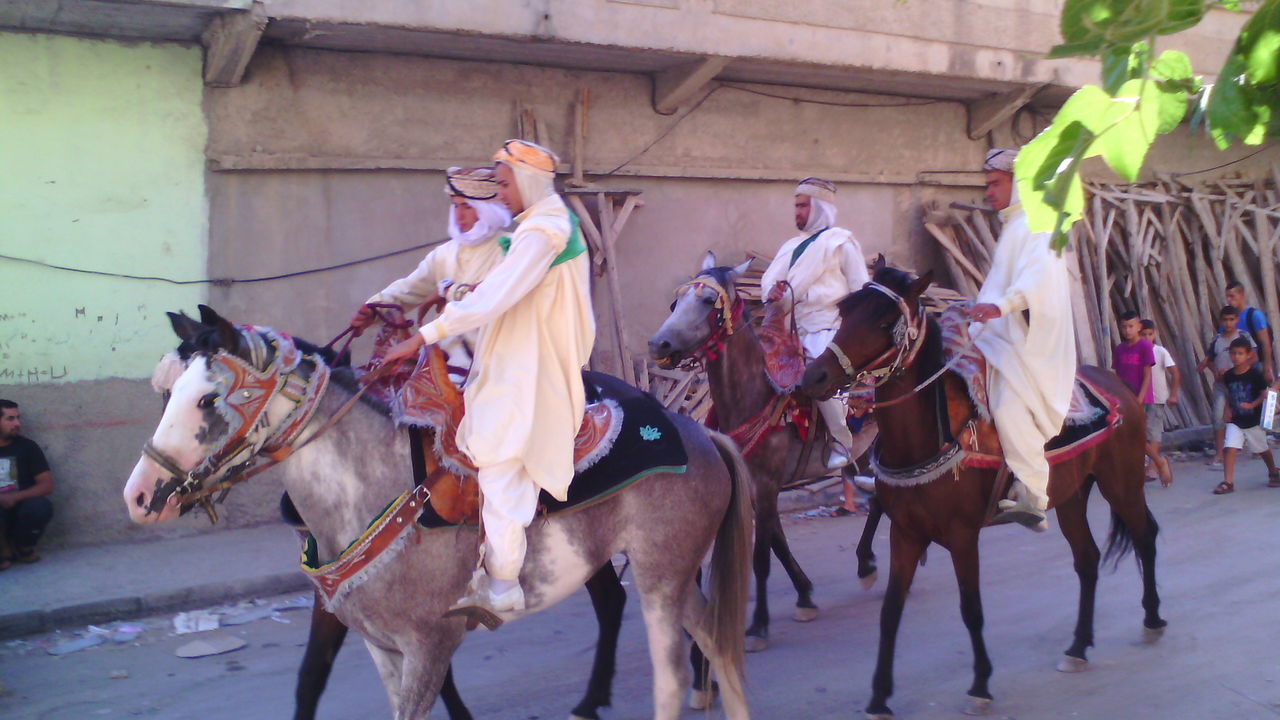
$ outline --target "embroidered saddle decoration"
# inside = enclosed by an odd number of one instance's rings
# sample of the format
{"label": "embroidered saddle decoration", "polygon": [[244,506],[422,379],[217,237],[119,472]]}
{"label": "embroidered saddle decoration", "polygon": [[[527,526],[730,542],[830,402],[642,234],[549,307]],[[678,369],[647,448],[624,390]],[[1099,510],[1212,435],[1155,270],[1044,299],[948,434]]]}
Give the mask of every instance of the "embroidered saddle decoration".
{"label": "embroidered saddle decoration", "polygon": [[[979,418],[966,426],[957,439],[959,448],[963,451],[962,466],[997,469],[1003,465],[1003,451],[990,414],[987,384],[987,362],[981,351],[970,343],[968,327],[970,323],[965,314],[969,302],[950,304],[938,318],[946,360],[965,382]],[[1106,439],[1121,422],[1118,400],[1090,382],[1083,374],[1077,372],[1071,400],[1062,432],[1046,445],[1046,457],[1052,465],[1072,459]]]}
{"label": "embroidered saddle decoration", "polygon": [[775,391],[781,394],[789,393],[800,383],[806,368],[806,361],[798,334],[792,321],[793,314],[787,311],[782,302],[765,303],[763,320],[756,333],[764,353],[766,373]]}

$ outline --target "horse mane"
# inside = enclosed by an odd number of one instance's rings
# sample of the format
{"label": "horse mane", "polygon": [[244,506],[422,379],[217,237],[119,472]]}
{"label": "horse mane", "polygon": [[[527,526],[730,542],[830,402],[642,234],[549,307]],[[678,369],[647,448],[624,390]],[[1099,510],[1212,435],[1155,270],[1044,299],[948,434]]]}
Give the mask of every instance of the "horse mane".
{"label": "horse mane", "polygon": [[[911,274],[905,271],[885,265],[876,269],[872,281],[877,283],[901,295],[907,292],[915,277]],[[892,301],[883,294],[864,287],[846,296],[836,304],[841,316],[845,314],[869,295],[883,300],[888,308]]]}
{"label": "horse mane", "polygon": [[[734,293],[736,297],[738,294],[737,286],[732,274],[733,268],[729,266],[719,266],[700,271],[695,277],[710,277],[723,288]],[[752,318],[751,309],[749,304],[744,304],[743,311],[743,318],[744,322],[749,324]]]}

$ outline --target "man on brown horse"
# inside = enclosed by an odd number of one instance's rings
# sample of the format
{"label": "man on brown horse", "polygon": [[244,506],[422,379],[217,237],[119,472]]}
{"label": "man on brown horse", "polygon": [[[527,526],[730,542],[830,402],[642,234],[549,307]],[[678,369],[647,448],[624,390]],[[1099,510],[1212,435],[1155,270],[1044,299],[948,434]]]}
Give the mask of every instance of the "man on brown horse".
{"label": "man on brown horse", "polygon": [[414,357],[423,345],[479,329],[473,372],[465,390],[466,413],[457,432],[458,445],[478,468],[485,542],[483,559],[488,573],[479,570],[456,610],[480,609],[495,613],[521,612],[526,604],[519,580],[526,549],[525,529],[534,518],[540,489],[563,501],[573,476],[574,438],[582,421],[586,397],[581,375],[594,343],[595,328],[589,289],[589,260],[572,216],[553,186],[557,157],[545,148],[520,140],[510,140],[495,154],[498,195],[520,222],[504,249],[505,257],[467,297],[447,305],[440,316],[388,353],[387,362]]}
{"label": "man on brown horse", "polygon": [[[835,184],[820,178],[811,177],[800,181],[795,192],[795,224],[803,232],[784,243],[762,277],[761,288],[767,301],[781,301],[788,298],[784,283],[790,286],[794,317],[806,358],[810,362],[826,349],[840,323],[837,303],[847,295],[863,287],[869,280],[865,259],[859,243],[847,229],[836,227]],[[833,398],[817,403],[833,440],[832,452],[827,464],[832,470],[851,463],[852,435],[846,423],[846,405],[841,399]]]}
{"label": "man on brown horse", "polygon": [[1014,499],[1000,501],[1001,519],[1015,521],[1039,531],[1047,529],[1046,513],[1050,467],[1045,455],[1045,444],[1061,431],[1072,395],[1077,363],[1071,307],[1069,271],[1063,257],[1051,249],[1049,233],[1031,233],[1017,195],[1013,172],[1015,150],[991,149],[984,164],[988,202],[999,212],[1004,222],[990,271],[968,316],[986,327],[970,329],[976,346],[985,354],[988,364],[989,403],[1007,465],[1017,479],[1012,492]]}

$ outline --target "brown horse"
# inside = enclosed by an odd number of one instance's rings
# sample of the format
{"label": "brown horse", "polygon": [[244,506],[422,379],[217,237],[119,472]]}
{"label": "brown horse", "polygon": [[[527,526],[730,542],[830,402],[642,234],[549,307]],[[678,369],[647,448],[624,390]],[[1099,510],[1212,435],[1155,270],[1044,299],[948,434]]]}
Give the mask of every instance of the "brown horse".
{"label": "brown horse", "polygon": [[[650,357],[667,367],[690,361],[700,362],[705,369],[719,426],[743,446],[754,487],[755,537],[753,568],[756,581],[756,605],[747,634],[747,651],[760,651],[767,647],[770,618],[767,599],[767,585],[773,552],[794,584],[798,597],[793,619],[801,623],[815,619],[819,611],[812,598],[813,585],[792,554],[777,509],[779,492],[787,487],[822,478],[832,472],[826,466],[825,433],[807,442],[794,424],[782,425],[764,423],[788,396],[778,394],[765,372],[765,351],[734,284],[751,262],[733,268],[716,265],[714,253],[708,253],[699,274],[682,288],[667,320],[649,342]],[[875,580],[875,560],[871,546],[880,511],[874,505],[857,548],[858,574],[868,588]],[[862,454],[876,434],[870,425],[855,437],[854,458]]]}
{"label": "brown horse", "polygon": [[[842,324],[832,344],[846,356],[840,360],[830,348],[808,366],[801,389],[817,397],[828,396],[855,377],[880,369],[883,380],[876,392],[876,416],[881,436],[873,453],[880,468],[917,469],[936,462],[976,415],[962,378],[948,371],[936,383],[925,382],[945,367],[937,321],[923,315],[918,301],[930,283],[929,274],[917,280],[903,272],[884,266],[883,258],[876,263],[872,284],[841,301]],[[1145,501],[1143,463],[1145,422],[1142,407],[1118,376],[1096,367],[1083,367],[1080,374],[1118,401],[1123,421],[1106,440],[1053,467],[1049,489],[1050,507],[1056,507],[1058,523],[1071,548],[1081,589],[1074,639],[1058,669],[1069,673],[1086,668],[1086,649],[1093,644],[1094,601],[1100,555],[1086,520],[1086,504],[1095,483],[1112,508],[1112,524],[1106,557],[1117,559],[1135,548],[1143,580],[1144,626],[1150,635],[1160,632],[1167,624],[1160,616],[1155,574],[1157,524]],[[891,572],[882,608],[879,650],[867,717],[880,719],[893,717],[886,702],[893,690],[892,673],[895,641],[904,603],[916,569],[930,542],[949,549],[960,589],[962,617],[970,635],[974,654],[974,681],[968,693],[971,714],[986,712],[992,699],[987,685],[993,669],[982,637],[983,617],[979,586],[978,533],[989,520],[997,472],[966,467],[961,462],[934,481],[895,485],[877,478],[877,496],[891,520]],[[894,328],[919,327],[919,346],[906,348],[912,335]]]}

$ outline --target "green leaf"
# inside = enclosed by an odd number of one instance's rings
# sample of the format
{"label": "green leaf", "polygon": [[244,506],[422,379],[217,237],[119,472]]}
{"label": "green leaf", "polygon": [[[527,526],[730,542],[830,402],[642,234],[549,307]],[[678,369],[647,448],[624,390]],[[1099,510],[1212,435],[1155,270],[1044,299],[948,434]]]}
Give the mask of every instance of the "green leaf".
{"label": "green leaf", "polygon": [[1150,53],[1150,47],[1144,40],[1129,46],[1116,46],[1108,49],[1102,54],[1103,68],[1103,88],[1109,93],[1114,94],[1125,82],[1143,76],[1146,71]]}
{"label": "green leaf", "polygon": [[1195,76],[1191,61],[1185,53],[1175,50],[1166,50],[1158,56],[1151,66],[1151,75],[1160,80],[1175,84],[1193,81]]}
{"label": "green leaf", "polygon": [[1170,0],[1165,22],[1159,30],[1159,34],[1166,35],[1183,31],[1199,23],[1207,11],[1206,3],[1201,0]]}
{"label": "green leaf", "polygon": [[1177,128],[1187,114],[1189,94],[1181,89],[1169,89],[1163,84],[1157,84],[1159,89],[1157,134],[1166,134]]}
{"label": "green leaf", "polygon": [[1097,38],[1074,43],[1065,43],[1054,46],[1049,52],[1046,57],[1050,59],[1056,59],[1079,56],[1089,56],[1099,54],[1105,45],[1104,39]]}
{"label": "green leaf", "polygon": [[1280,77],[1280,3],[1273,0],[1259,7],[1252,18],[1244,25],[1232,55],[1238,54],[1244,57],[1244,69],[1250,84],[1263,85],[1276,82]]}
{"label": "green leaf", "polygon": [[[1072,222],[1080,217],[1083,210],[1083,193],[1072,179],[1080,159],[1087,156],[1089,146],[1094,140],[1094,134],[1083,122],[1076,120],[1067,122],[1056,121],[1021,149],[1015,163],[1015,179],[1030,229],[1035,232],[1049,232],[1064,222]],[[1087,85],[1100,94],[1100,89]]]}
{"label": "green leaf", "polygon": [[1205,115],[1212,137],[1220,149],[1227,149],[1234,139],[1241,139],[1251,136],[1258,125],[1259,117],[1243,73],[1244,62],[1240,55],[1233,53],[1224,66],[1217,81],[1211,88]]}
{"label": "green leaf", "polygon": [[1124,84],[1110,104],[1104,117],[1104,127],[1099,131],[1095,131],[1099,136],[1095,146],[1112,169],[1130,182],[1136,181],[1146,155],[1156,136],[1160,121],[1161,92],[1156,83],[1142,80],[1131,80]]}

